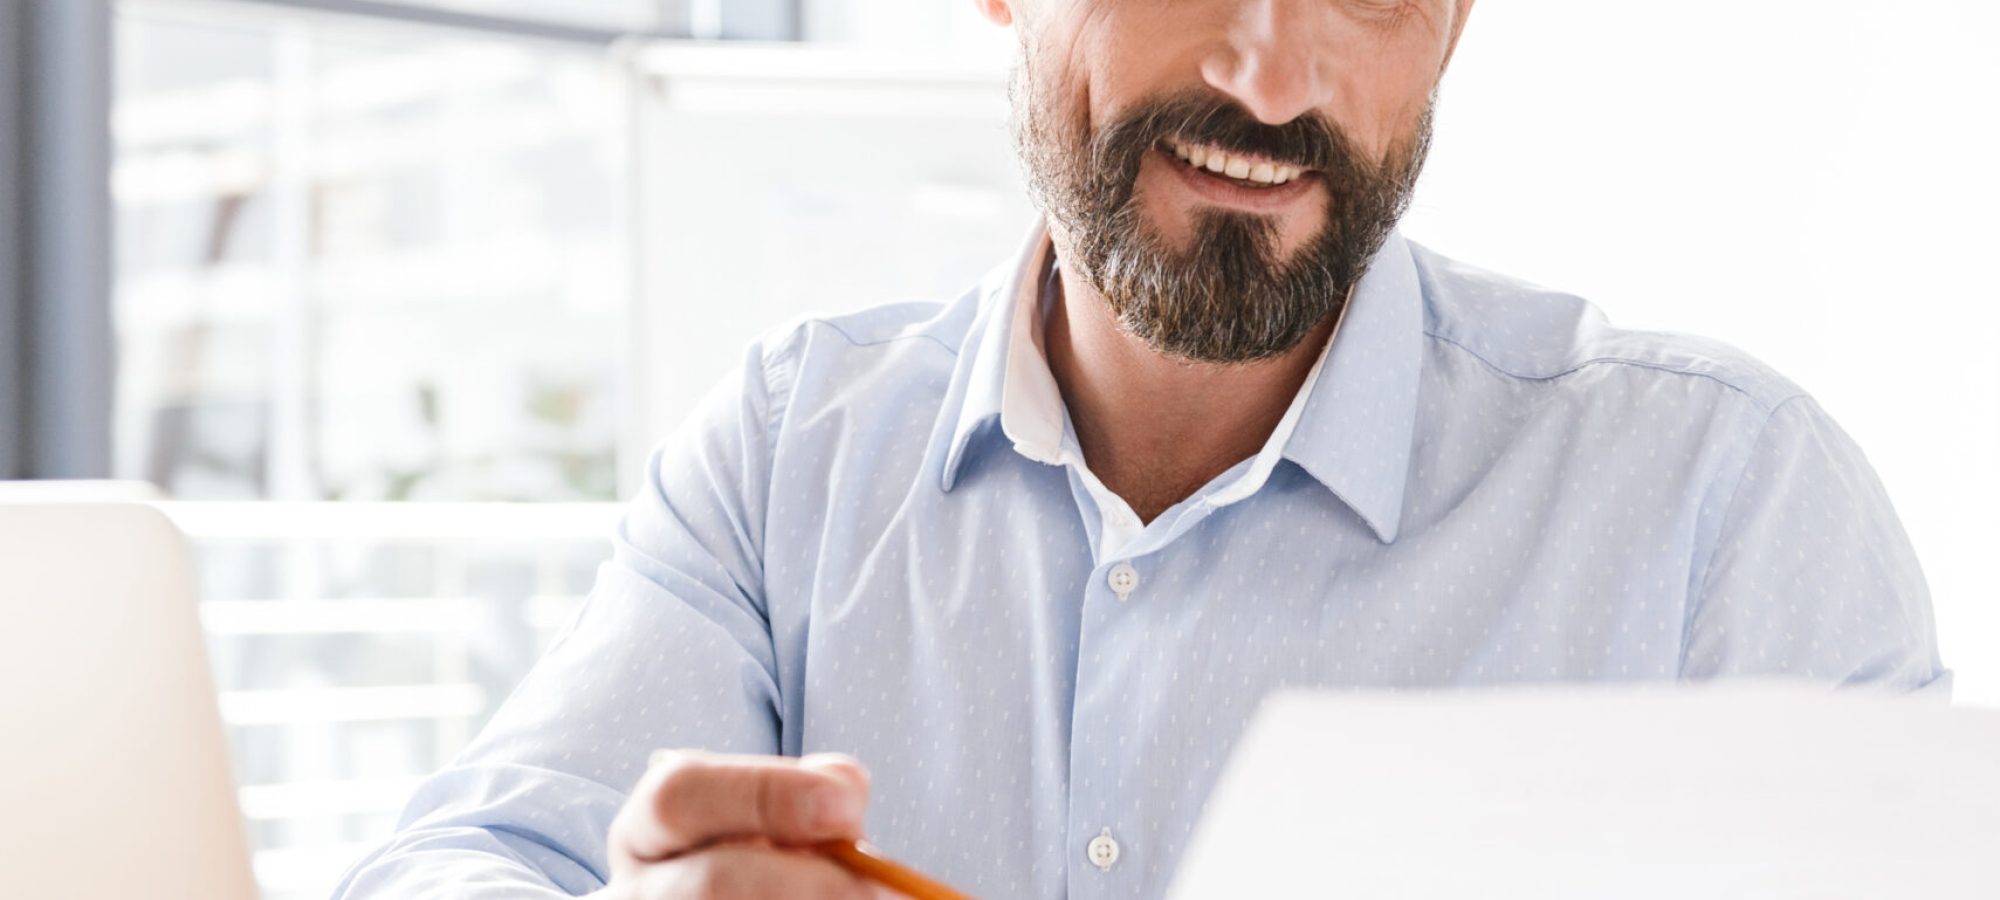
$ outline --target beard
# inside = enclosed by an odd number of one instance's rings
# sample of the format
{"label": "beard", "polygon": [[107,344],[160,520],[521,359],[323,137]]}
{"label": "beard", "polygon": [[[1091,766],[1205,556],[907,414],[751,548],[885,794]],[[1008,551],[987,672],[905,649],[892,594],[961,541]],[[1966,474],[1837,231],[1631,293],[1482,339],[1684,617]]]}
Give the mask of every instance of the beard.
{"label": "beard", "polygon": [[[1412,134],[1392,145],[1385,161],[1375,162],[1359,151],[1341,128],[1316,111],[1276,126],[1259,121],[1242,107],[1213,92],[1193,89],[1140,103],[1096,132],[1089,127],[1087,108],[1064,109],[1060,93],[1038,84],[1025,57],[1010,80],[1013,133],[1032,196],[1042,211],[1069,234],[1069,266],[1106,301],[1122,327],[1157,352],[1196,363],[1241,363],[1273,358],[1298,346],[1318,325],[1337,313],[1406,209],[1430,144],[1434,93]],[[1169,138],[1242,152],[1317,173],[1327,191],[1323,227],[1288,256],[1281,255],[1279,222],[1273,215],[1204,208],[1193,216],[1191,239],[1176,247],[1151,224],[1138,201],[1137,178],[1143,155]],[[1168,164],[1187,165],[1168,153]]]}

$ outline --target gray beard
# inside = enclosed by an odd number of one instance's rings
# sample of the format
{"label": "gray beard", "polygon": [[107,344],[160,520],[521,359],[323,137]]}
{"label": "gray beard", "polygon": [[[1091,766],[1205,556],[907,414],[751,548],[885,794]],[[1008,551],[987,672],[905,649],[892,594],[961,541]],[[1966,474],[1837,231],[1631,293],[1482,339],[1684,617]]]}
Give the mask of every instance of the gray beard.
{"label": "gray beard", "polygon": [[[1038,207],[1068,234],[1070,267],[1107,302],[1122,327],[1158,353],[1200,363],[1245,363],[1283,355],[1339,311],[1404,212],[1429,145],[1432,118],[1428,109],[1413,136],[1392,149],[1387,169],[1365,162],[1331,124],[1301,119],[1282,126],[1263,126],[1220,98],[1188,94],[1150,103],[1097,133],[1057,119],[1023,66],[1017,66],[1011,89],[1016,148]],[[1254,141],[1280,148],[1278,159],[1304,158],[1329,190],[1324,228],[1287,258],[1280,258],[1275,218],[1219,209],[1197,214],[1189,247],[1175,248],[1147,221],[1135,195],[1141,157],[1169,134],[1230,147]]]}

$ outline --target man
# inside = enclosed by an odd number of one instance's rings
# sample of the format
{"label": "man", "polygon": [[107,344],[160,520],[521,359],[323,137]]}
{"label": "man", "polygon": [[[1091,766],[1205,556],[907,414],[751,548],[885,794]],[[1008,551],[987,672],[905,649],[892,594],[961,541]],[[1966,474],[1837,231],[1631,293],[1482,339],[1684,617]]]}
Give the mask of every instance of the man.
{"label": "man", "polygon": [[348,874],[345,897],[518,897],[594,893],[617,898],[870,896],[871,888],[799,846],[865,833],[895,854],[985,897],[1158,897],[1237,733],[1262,696],[1280,685],[1411,687],[1782,675],[1911,689],[1945,683],[1922,575],[1886,497],[1859,450],[1798,387],[1729,347],[1693,338],[1614,330],[1588,304],[1447,261],[1395,233],[1428,144],[1432,102],[1473,0],[978,0],[987,16],[1016,30],[1022,50],[1013,90],[1019,148],[1046,219],[1014,260],[955,303],[890,307],[797,325],[758,343],[691,422],[655,452],[587,606],[463,758],[421,788],[396,837]]}

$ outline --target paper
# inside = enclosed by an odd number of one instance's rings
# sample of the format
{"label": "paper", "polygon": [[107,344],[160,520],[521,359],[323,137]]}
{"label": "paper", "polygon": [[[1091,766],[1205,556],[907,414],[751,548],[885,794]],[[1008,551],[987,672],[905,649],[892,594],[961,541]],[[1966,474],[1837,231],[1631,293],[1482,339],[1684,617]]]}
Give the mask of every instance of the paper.
{"label": "paper", "polygon": [[1743,687],[1490,690],[1441,694],[1287,693],[1268,702],[1244,736],[1209,803],[1174,884],[1173,898],[1537,898],[1832,900],[2000,898],[2000,711],[1952,709],[1936,701],[1762,683]]}

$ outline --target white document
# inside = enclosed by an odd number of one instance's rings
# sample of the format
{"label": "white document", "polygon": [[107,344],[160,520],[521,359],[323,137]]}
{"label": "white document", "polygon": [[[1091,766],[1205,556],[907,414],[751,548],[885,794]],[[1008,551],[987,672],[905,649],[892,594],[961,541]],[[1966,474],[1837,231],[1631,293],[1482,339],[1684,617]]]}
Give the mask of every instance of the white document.
{"label": "white document", "polygon": [[1932,700],[1761,683],[1693,688],[1545,688],[1422,694],[1283,693],[1265,705],[1244,736],[1211,798],[1173,886],[1176,900],[1295,898],[1726,900],[1995,900],[2000,897],[2000,711],[1955,709]]}

